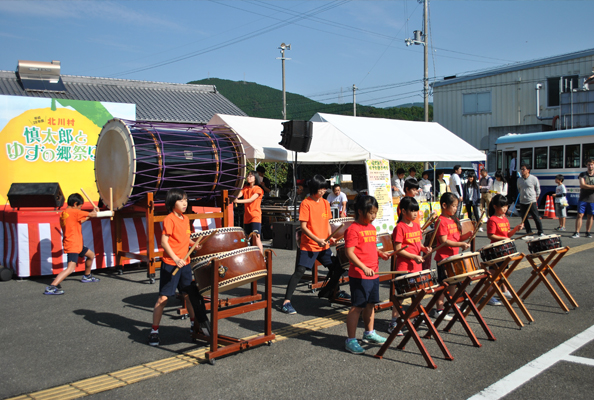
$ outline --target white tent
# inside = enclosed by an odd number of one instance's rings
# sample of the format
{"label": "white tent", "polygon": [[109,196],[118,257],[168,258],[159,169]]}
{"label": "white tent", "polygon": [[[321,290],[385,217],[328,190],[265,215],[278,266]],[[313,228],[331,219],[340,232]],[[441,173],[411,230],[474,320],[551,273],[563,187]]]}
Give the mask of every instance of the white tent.
{"label": "white tent", "polygon": [[[232,128],[240,137],[243,143],[246,155],[250,159],[257,159],[258,161],[283,162],[293,161],[293,153],[280,146],[281,134],[284,120],[257,118],[219,114],[215,114],[209,121],[209,125],[225,124]],[[313,136],[310,151],[306,153],[299,153],[297,162],[314,163],[335,163],[357,161],[362,161],[370,158],[370,153],[331,124],[324,122],[313,122]]]}
{"label": "white tent", "polygon": [[330,123],[347,137],[369,152],[369,158],[412,162],[425,161],[437,162],[452,161],[485,161],[487,156],[436,122],[423,122],[376,118],[358,117],[318,113],[312,117],[311,121]]}

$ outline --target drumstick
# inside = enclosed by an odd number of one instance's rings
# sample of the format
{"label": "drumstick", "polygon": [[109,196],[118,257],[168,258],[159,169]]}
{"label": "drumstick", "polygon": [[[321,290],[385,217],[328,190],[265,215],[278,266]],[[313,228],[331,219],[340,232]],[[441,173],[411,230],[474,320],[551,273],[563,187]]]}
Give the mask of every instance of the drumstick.
{"label": "drumstick", "polygon": [[528,236],[532,235],[532,233],[527,233],[511,240],[517,240],[522,238]]}
{"label": "drumstick", "polygon": [[474,230],[473,234],[471,236],[467,241],[467,243],[469,243],[475,238],[478,233],[479,230],[483,223],[482,220],[485,213],[485,211],[484,210],[480,217],[479,222]]}
{"label": "drumstick", "polygon": [[431,240],[428,247],[432,247],[433,244],[439,227],[440,225],[441,220],[438,220],[434,230],[434,232],[432,236]]}
{"label": "drumstick", "polygon": [[[217,233],[218,229],[216,229],[216,230],[207,236],[205,237],[201,237],[196,240],[194,244],[190,249],[184,258],[184,262],[187,260],[190,255],[194,250],[198,244],[203,243],[205,243],[210,237],[216,233]],[[175,267],[177,268],[172,272],[172,275],[176,275],[179,269],[179,267]]]}
{"label": "drumstick", "polygon": [[379,275],[398,274],[406,274],[410,272],[408,271],[382,271],[378,272],[375,272],[375,275]]}
{"label": "drumstick", "polygon": [[531,208],[532,202],[531,202],[528,207],[524,216],[521,224],[524,224],[525,221]]}
{"label": "drumstick", "polygon": [[438,216],[436,215],[431,215],[429,219],[424,225],[421,229],[423,231],[430,225],[434,222],[434,220],[438,218]]}
{"label": "drumstick", "polygon": [[430,252],[426,254],[422,257],[424,261],[430,254],[431,254],[439,249],[445,245],[446,245],[446,241],[435,248],[432,249],[431,252]]}
{"label": "drumstick", "polygon": [[[110,211],[112,212],[112,216],[113,214],[113,189],[114,188],[110,187]],[[111,220],[113,220],[113,215],[110,219]]]}
{"label": "drumstick", "polygon": [[328,237],[325,241],[327,241],[334,237],[338,232],[344,225],[344,223],[341,223],[339,227],[329,236]]}
{"label": "drumstick", "polygon": [[95,205],[89,196],[84,190],[82,187],[80,189],[87,199],[91,204],[96,212],[97,210],[98,212],[98,207],[95,206]]}

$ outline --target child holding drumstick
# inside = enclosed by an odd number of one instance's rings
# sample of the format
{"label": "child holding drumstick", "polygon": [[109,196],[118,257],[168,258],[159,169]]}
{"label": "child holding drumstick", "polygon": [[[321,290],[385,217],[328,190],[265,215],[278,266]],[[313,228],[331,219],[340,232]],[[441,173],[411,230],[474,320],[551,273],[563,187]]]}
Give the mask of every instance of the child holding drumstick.
{"label": "child holding drumstick", "polygon": [[[456,215],[457,213],[459,199],[452,192],[447,192],[440,197],[441,212],[439,227],[437,231],[437,239],[439,244],[445,243],[445,245],[437,250],[435,254],[436,264],[447,258],[458,254],[460,249],[465,250],[471,246],[464,241],[472,236],[472,231],[462,236],[462,230],[460,222]],[[439,317],[443,311],[444,305],[444,295],[441,294],[437,302],[435,310],[431,311],[433,319]],[[438,266],[438,279],[441,283],[446,277],[445,272]],[[445,316],[443,320],[451,320],[451,316]]]}
{"label": "child holding drumstick", "polygon": [[246,179],[246,183],[236,199],[235,198],[234,203],[245,204],[244,223],[244,228],[246,235],[254,234],[254,243],[260,250],[263,255],[264,253],[263,246],[260,237],[262,230],[262,215],[261,204],[264,193],[263,189],[259,186],[261,182],[261,177],[255,170],[248,173]]}
{"label": "child holding drumstick", "polygon": [[[422,233],[420,225],[416,221],[418,216],[419,206],[416,200],[412,197],[404,197],[400,203],[400,213],[397,225],[394,229],[392,235],[392,240],[394,244],[394,249],[397,253],[396,260],[396,271],[405,271],[408,273],[420,272],[422,269],[423,257],[420,255],[421,251],[428,253],[433,249],[426,247],[422,244]],[[396,325],[399,314],[396,308],[392,306],[392,318],[387,331],[391,334]],[[403,336],[401,330],[397,336]],[[406,246],[406,250],[400,250]]]}
{"label": "child holding drumstick", "polygon": [[356,339],[356,330],[359,318],[362,312],[365,329],[362,340],[366,343],[373,343],[382,344],[387,340],[374,331],[374,304],[379,302],[379,278],[375,274],[378,270],[378,255],[385,260],[389,258],[387,254],[377,249],[376,236],[376,229],[372,224],[376,217],[378,209],[377,200],[372,196],[360,196],[355,205],[356,221],[345,231],[345,243],[346,253],[350,263],[348,272],[352,306],[347,316],[347,338],[345,344],[345,350],[355,354],[361,354],[365,352]]}
{"label": "child holding drumstick", "polygon": [[[489,214],[490,218],[487,222],[487,236],[491,241],[493,243],[511,238],[517,231],[523,228],[523,223],[510,230],[509,222],[506,216],[506,213],[508,209],[508,199],[504,196],[497,194],[492,199],[489,206]],[[490,305],[503,305],[500,301],[493,296],[488,303]],[[503,293],[506,298],[511,299],[512,296],[502,284]]]}

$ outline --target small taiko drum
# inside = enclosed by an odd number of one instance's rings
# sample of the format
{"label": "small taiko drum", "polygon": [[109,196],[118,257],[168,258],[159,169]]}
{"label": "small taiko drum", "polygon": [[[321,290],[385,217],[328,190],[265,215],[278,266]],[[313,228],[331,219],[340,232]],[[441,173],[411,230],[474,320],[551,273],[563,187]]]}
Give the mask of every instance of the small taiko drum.
{"label": "small taiko drum", "polygon": [[504,257],[517,254],[518,252],[516,246],[515,241],[511,239],[504,240],[492,243],[484,247],[479,250],[482,260],[486,262],[492,262]]}
{"label": "small taiko drum", "polygon": [[378,234],[376,239],[377,249],[383,252],[389,252],[394,250],[393,244],[392,241],[392,237],[390,233],[380,233],[382,234]]}
{"label": "small taiko drum", "polygon": [[344,242],[340,243],[342,244],[337,245],[336,250],[336,255],[343,269],[348,269],[350,264],[350,262],[347,256],[346,252],[346,248]]}
{"label": "small taiko drum", "polygon": [[195,241],[200,239],[204,242],[199,250],[195,251],[197,256],[201,256],[215,253],[219,253],[238,249],[248,247],[248,244],[244,230],[239,227],[227,227],[196,232],[190,235],[191,240]]}
{"label": "small taiko drum", "polygon": [[463,236],[470,232],[474,232],[475,226],[475,222],[474,222],[469,219],[462,219],[461,218],[460,223],[462,229],[461,234],[461,236]]}
{"label": "small taiko drum", "polygon": [[[468,276],[472,276],[485,271],[480,268],[480,263],[478,258],[479,254],[478,252],[471,252],[455,255],[447,258],[441,261],[437,264],[444,272],[447,277],[446,282],[458,281]],[[450,278],[457,278],[451,281]]]}
{"label": "small taiko drum", "polygon": [[412,296],[424,289],[430,289],[438,287],[432,274],[431,271],[422,271],[420,272],[410,273],[398,277],[394,279],[394,283],[397,296],[404,297]]}
{"label": "small taiko drum", "polygon": [[[195,280],[201,295],[208,295],[211,291],[211,286],[213,279],[213,273],[219,273],[219,292],[226,291],[252,282],[262,277],[267,275],[266,265],[262,254],[257,246],[250,246],[245,248],[224,252],[211,254],[193,258],[191,264]],[[220,266],[218,271],[213,271],[211,262],[214,257],[220,259]]]}
{"label": "small taiko drum", "polygon": [[528,248],[531,254],[550,251],[562,247],[560,235],[552,235],[548,235],[536,238],[527,242]]}

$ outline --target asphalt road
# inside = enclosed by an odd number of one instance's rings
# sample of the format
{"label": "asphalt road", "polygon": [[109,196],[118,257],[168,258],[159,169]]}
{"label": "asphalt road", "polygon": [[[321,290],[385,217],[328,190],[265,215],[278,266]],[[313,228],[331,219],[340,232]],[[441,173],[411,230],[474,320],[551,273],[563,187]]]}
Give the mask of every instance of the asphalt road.
{"label": "asphalt road", "polygon": [[[219,359],[214,366],[202,363],[87,396],[91,399],[224,398],[350,398],[465,399],[475,395],[593,326],[592,265],[594,242],[587,238],[569,239],[571,232],[564,232],[561,240],[573,250],[554,269],[580,306],[566,314],[542,284],[524,303],[536,321],[520,330],[503,307],[487,306],[482,313],[497,340],[490,342],[472,317],[469,321],[483,347],[474,348],[459,323],[450,333],[440,332],[454,360],[446,361],[433,340],[423,340],[439,368],[429,369],[413,341],[403,350],[396,350],[397,339],[381,360],[372,357],[380,347],[368,344],[366,355],[353,355],[344,351],[346,327],[343,322],[317,331],[305,331],[294,337]],[[189,322],[177,316],[178,300],[170,300],[161,327],[161,347],[146,345],[158,285],[149,284],[144,270],[128,269],[122,276],[108,270],[97,272],[100,283],[79,283],[81,275],[72,275],[61,284],[66,293],[62,296],[43,296],[44,287],[51,281],[50,277],[0,282],[0,358],[2,362],[0,398],[28,395],[22,398],[45,398],[38,392],[205,348],[205,343],[190,341]],[[594,384],[591,378],[594,359],[594,341],[587,341],[571,355],[580,357],[581,362],[559,360],[530,380],[521,382],[505,399],[592,398]],[[278,311],[289,278],[293,270],[295,251],[276,250],[273,266],[273,331],[280,331],[292,325],[322,317],[332,316],[347,309],[320,299],[303,284],[297,290],[292,302],[299,314],[290,316]],[[258,311],[230,318],[221,323],[220,333],[236,337],[246,337],[263,331],[263,311]],[[524,268],[513,273],[510,280],[516,290],[527,280],[531,269]],[[390,320],[389,310],[376,313],[376,330],[384,333]],[[552,233],[557,221],[544,220],[545,233]],[[478,233],[477,249],[488,243],[485,233]],[[526,243],[518,240],[518,250],[528,254]],[[381,298],[388,299],[388,285],[383,283]],[[241,288],[232,293],[244,294],[247,289]],[[519,222],[519,218],[511,218],[512,226]],[[389,269],[384,262],[379,269]],[[574,226],[571,218],[566,226]],[[358,335],[364,331],[360,323]]]}

